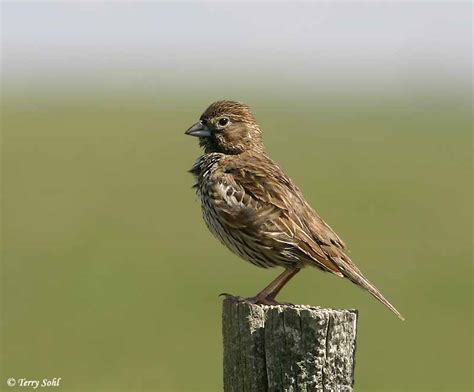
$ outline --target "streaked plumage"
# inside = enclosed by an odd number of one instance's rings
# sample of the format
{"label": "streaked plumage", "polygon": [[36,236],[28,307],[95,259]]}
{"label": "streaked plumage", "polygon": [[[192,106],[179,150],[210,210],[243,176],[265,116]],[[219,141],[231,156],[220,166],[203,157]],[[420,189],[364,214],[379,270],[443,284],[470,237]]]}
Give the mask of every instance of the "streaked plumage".
{"label": "streaked plumage", "polygon": [[257,266],[265,268],[279,266],[286,268],[284,273],[252,299],[256,302],[271,303],[284,284],[304,266],[310,265],[349,279],[367,290],[401,318],[400,314],[366,278],[345,253],[346,246],[336,233],[328,226],[310,206],[299,189],[274,161],[266,155],[260,129],[248,107],[241,103],[230,101],[220,101],[212,104],[202,115],[199,122],[192,126],[186,133],[198,137],[205,152],[196,162],[191,170],[196,179],[196,191],[202,206],[204,220],[212,233],[233,252]]}

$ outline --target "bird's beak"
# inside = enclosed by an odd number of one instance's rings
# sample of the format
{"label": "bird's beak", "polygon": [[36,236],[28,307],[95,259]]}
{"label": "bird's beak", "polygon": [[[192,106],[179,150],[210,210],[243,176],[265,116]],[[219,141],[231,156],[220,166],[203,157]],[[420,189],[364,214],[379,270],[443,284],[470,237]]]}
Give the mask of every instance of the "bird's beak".
{"label": "bird's beak", "polygon": [[206,125],[203,124],[202,121],[198,121],[198,122],[191,126],[185,133],[187,135],[198,137],[207,137],[211,136],[211,132]]}

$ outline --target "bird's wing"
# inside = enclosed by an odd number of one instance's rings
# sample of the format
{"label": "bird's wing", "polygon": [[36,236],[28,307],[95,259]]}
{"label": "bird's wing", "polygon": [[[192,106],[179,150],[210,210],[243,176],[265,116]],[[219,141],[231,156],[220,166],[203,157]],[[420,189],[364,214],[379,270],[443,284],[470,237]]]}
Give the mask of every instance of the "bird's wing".
{"label": "bird's wing", "polygon": [[342,277],[346,277],[354,283],[365,289],[402,319],[404,318],[398,311],[364,275],[345,253],[345,244],[337,235],[316,213],[305,200],[301,192],[273,161],[265,156],[260,156],[244,162],[232,161],[223,165],[219,183],[221,198],[220,214],[227,224],[245,232],[250,237],[263,236],[262,242],[265,247],[265,237],[269,241],[268,246],[275,249],[275,242],[282,245],[282,254],[291,255],[287,247],[291,247],[307,261],[318,267]]}
{"label": "bird's wing", "polygon": [[330,272],[343,276],[341,269],[333,259],[342,255],[345,247],[344,243],[334,232],[316,213],[308,204],[300,191],[275,163],[265,156],[261,156],[256,159],[246,160],[242,162],[233,159],[221,166],[220,180],[218,185],[221,202],[217,207],[218,212],[228,225],[236,229],[246,231],[250,235],[259,235],[267,238],[272,244],[276,242],[281,243],[287,252],[290,245],[304,259]]}

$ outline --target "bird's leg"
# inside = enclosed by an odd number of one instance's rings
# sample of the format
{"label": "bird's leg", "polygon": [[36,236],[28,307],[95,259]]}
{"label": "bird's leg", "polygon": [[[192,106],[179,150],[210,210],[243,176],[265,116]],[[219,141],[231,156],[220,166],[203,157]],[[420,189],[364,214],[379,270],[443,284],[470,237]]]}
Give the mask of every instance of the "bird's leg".
{"label": "bird's leg", "polygon": [[247,301],[257,304],[275,305],[279,303],[275,299],[276,296],[289,280],[300,271],[300,268],[295,268],[293,269],[286,269],[261,291],[257,295],[253,297],[247,298]]}

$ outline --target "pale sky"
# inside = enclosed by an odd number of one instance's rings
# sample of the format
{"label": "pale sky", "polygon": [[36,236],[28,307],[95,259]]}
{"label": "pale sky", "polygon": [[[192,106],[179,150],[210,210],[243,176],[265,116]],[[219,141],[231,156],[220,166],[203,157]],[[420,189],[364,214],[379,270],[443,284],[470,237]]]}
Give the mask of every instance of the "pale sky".
{"label": "pale sky", "polygon": [[18,2],[2,3],[2,76],[5,81],[21,80],[25,84],[64,77],[72,82],[98,80],[125,80],[129,78],[150,78],[154,75],[178,83],[208,83],[206,75],[213,74],[219,80],[229,78],[270,83],[276,79],[283,84],[302,83],[337,84],[346,86],[371,84],[381,89],[403,83],[435,84],[439,83],[462,87],[470,83],[472,62],[472,5],[468,2],[261,2],[192,2],[65,2]]}

